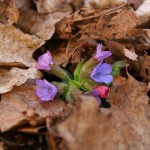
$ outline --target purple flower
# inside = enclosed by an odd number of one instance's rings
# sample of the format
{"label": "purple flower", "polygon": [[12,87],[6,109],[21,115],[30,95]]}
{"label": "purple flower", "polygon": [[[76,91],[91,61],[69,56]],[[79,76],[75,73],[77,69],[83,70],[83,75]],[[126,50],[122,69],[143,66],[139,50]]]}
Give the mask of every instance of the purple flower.
{"label": "purple flower", "polygon": [[98,105],[101,105],[101,100],[99,96],[99,91],[97,90],[92,90],[90,91],[83,93],[87,95],[92,95],[96,98],[95,99],[98,103]]}
{"label": "purple flower", "polygon": [[97,48],[95,57],[98,61],[99,62],[103,61],[106,57],[107,58],[113,54],[109,51],[102,51],[102,44],[98,44],[96,50]]}
{"label": "purple flower", "polygon": [[48,81],[44,79],[45,80],[36,80],[36,83],[38,87],[36,90],[36,95],[43,101],[48,101],[53,100],[57,92],[57,88],[52,84],[48,82]]}
{"label": "purple flower", "polygon": [[95,67],[91,73],[90,77],[95,81],[99,83],[103,83],[107,84],[112,82],[113,78],[112,75],[109,74],[112,72],[112,66],[106,63],[101,63],[103,62],[100,63]]}
{"label": "purple flower", "polygon": [[51,53],[47,50],[47,52],[39,57],[38,59],[38,63],[37,68],[41,70],[50,70],[50,65],[53,65],[54,63],[52,59]]}
{"label": "purple flower", "polygon": [[98,103],[98,105],[101,105],[101,100],[99,96],[99,91],[97,90],[92,90],[91,92],[92,94],[96,99]]}

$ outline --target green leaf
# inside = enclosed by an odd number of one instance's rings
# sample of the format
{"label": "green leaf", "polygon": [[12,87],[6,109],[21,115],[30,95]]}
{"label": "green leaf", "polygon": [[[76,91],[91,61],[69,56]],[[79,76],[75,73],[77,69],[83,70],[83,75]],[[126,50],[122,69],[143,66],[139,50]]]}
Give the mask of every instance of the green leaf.
{"label": "green leaf", "polygon": [[126,61],[119,61],[115,62],[112,66],[112,71],[111,75],[113,76],[117,76],[115,75],[120,74],[120,69],[124,67],[125,67],[126,63]]}

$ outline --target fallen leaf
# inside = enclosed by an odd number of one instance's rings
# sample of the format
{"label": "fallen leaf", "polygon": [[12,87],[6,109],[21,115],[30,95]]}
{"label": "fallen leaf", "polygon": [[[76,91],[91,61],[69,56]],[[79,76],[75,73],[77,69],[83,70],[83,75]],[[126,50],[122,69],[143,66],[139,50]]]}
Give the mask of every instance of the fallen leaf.
{"label": "fallen leaf", "polygon": [[0,140],[0,150],[5,150],[4,142],[1,142]]}
{"label": "fallen leaf", "polygon": [[81,102],[79,106],[75,112],[67,119],[61,123],[57,124],[58,125],[52,128],[55,128],[57,133],[57,137],[65,139],[65,148],[71,150],[79,150],[82,146],[82,150],[97,150],[98,148],[106,150],[122,149],[123,150],[129,149],[136,150],[148,150],[150,146],[149,140],[150,136],[150,119],[146,117],[145,113],[146,107],[149,107],[148,104],[147,88],[146,84],[138,82],[132,77],[128,75],[128,79],[117,76],[114,80],[111,90],[111,92],[108,98],[112,105],[110,109],[103,108],[99,110],[97,103],[94,98],[88,97],[82,97]]}
{"label": "fallen leaf", "polygon": [[148,82],[150,79],[149,74],[150,76],[149,69],[149,64],[150,58],[144,54],[143,56],[138,55],[134,50],[135,49],[131,50],[127,49],[125,46],[117,42],[109,41],[108,41],[106,42],[105,43],[107,47],[113,54],[113,56],[117,57],[116,58],[116,59],[123,60],[127,60],[125,61],[129,64],[130,68],[131,69],[134,76],[139,78],[139,77],[141,78],[143,82]]}
{"label": "fallen leaf", "polygon": [[25,69],[21,69],[17,68],[13,67],[15,68],[11,68],[11,70],[6,69],[2,68],[0,70],[0,94],[6,93],[7,92],[13,89],[14,86],[19,86],[26,82],[28,78],[29,79],[38,79],[42,77],[42,74],[38,70],[34,68],[30,68],[26,70]]}
{"label": "fallen leaf", "polygon": [[15,1],[17,0],[0,0],[0,23],[7,25],[10,25],[14,23],[14,22],[16,23],[18,19],[19,15],[19,13],[15,5]]}
{"label": "fallen leaf", "polygon": [[104,8],[102,9],[107,8],[114,7],[114,6],[127,3],[127,0],[112,0],[114,1],[108,0],[84,0],[84,6],[90,8]]}
{"label": "fallen leaf", "polygon": [[143,82],[150,82],[150,56],[146,55],[144,56],[139,58],[140,62],[140,71],[139,71],[141,78],[142,76]]}
{"label": "fallen leaf", "polygon": [[60,38],[66,39],[77,38],[81,40],[96,39],[102,39],[100,40],[107,39],[123,39],[127,36],[127,32],[133,29],[136,25],[136,21],[137,19],[134,12],[131,7],[124,5],[123,6],[119,6],[114,8],[103,10],[105,11],[98,10],[94,10],[86,9],[84,8],[76,12],[71,16],[57,23],[56,28],[56,35]]}
{"label": "fallen leaf", "polygon": [[37,0],[39,1],[35,0],[33,1],[36,3],[37,9],[39,13],[51,13],[57,11],[63,11],[61,12],[66,11],[72,11],[71,5],[70,4],[72,0]]}
{"label": "fallen leaf", "polygon": [[46,102],[40,102],[38,98],[36,97],[35,92],[36,87],[35,85],[35,81],[31,80],[27,80],[29,81],[18,87],[16,87],[11,91],[5,94],[1,94],[0,109],[0,118],[1,122],[0,127],[1,132],[7,131],[13,128],[28,124],[28,123],[32,126],[34,126],[38,124],[42,124],[45,122],[45,118],[48,117],[53,118],[60,117],[64,117],[68,115],[71,112],[72,108],[70,104],[66,104],[65,102],[61,100],[57,100],[57,99],[52,102],[51,101],[44,103]]}
{"label": "fallen leaf", "polygon": [[20,15],[17,26],[22,29],[25,33],[28,33],[32,35],[36,35],[38,37],[43,40],[47,40],[51,38],[53,35],[55,31],[55,24],[61,20],[63,18],[69,14],[69,13],[58,12],[51,14],[39,14],[35,11],[30,9],[26,10],[20,10]]}
{"label": "fallen leaf", "polygon": [[9,65],[9,63],[12,67],[12,63],[16,63],[20,64],[20,63],[26,66],[31,67],[36,65],[37,64],[35,60],[32,57],[33,52],[37,49],[42,45],[44,44],[43,40],[40,39],[35,36],[32,36],[28,34],[23,33],[22,31],[13,26],[6,26],[0,25],[0,62],[0,66],[3,65]]}
{"label": "fallen leaf", "polygon": [[148,23],[149,23],[150,15],[150,10],[149,9],[150,5],[150,1],[148,0],[144,0],[140,7],[136,10],[136,14],[138,18],[138,25],[142,25]]}

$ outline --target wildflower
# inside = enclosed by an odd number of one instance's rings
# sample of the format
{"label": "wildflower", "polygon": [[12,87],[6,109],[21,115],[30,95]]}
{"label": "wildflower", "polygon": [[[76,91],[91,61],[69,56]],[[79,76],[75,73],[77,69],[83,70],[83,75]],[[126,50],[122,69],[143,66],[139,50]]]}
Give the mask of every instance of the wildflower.
{"label": "wildflower", "polygon": [[43,101],[48,101],[53,100],[57,92],[57,88],[52,84],[48,82],[48,81],[44,79],[45,80],[36,80],[36,83],[38,87],[36,90],[36,95]]}
{"label": "wildflower", "polygon": [[101,98],[99,96],[99,91],[97,90],[92,90],[90,93],[93,95],[98,103],[98,105],[101,105]]}
{"label": "wildflower", "polygon": [[55,64],[54,63],[52,59],[51,53],[47,50],[47,52],[39,57],[38,59],[38,63],[37,68],[41,70],[50,70],[51,69],[50,66],[51,65]]}
{"label": "wildflower", "polygon": [[92,72],[91,73],[90,77],[95,81],[99,83],[103,83],[107,84],[111,83],[113,79],[112,75],[109,74],[112,72],[112,66],[106,63],[101,63],[103,62],[99,63],[96,67],[95,66]]}
{"label": "wildflower", "polygon": [[113,54],[109,51],[102,51],[102,44],[98,44],[96,50],[97,48],[95,58],[99,61],[97,62],[101,62],[106,58],[107,58]]}
{"label": "wildflower", "polygon": [[107,98],[108,94],[110,90],[110,88],[106,86],[99,86],[95,89],[97,90],[100,97],[103,98]]}

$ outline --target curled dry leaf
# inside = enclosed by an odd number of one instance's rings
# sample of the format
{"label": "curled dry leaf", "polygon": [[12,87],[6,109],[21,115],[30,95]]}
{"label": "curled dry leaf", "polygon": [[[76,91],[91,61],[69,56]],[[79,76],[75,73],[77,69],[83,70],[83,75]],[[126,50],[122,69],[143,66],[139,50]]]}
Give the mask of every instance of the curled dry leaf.
{"label": "curled dry leaf", "polygon": [[106,150],[113,150],[118,149],[127,150],[125,149],[134,150],[148,150],[150,146],[149,140],[150,136],[150,119],[146,117],[145,111],[148,106],[147,86],[143,83],[138,82],[132,77],[128,75],[128,79],[119,76],[114,80],[111,92],[108,99],[112,102],[112,106],[110,110],[106,109],[99,109],[95,99],[88,97],[82,97],[81,102],[79,106],[75,112],[67,119],[63,122],[58,124],[55,128],[58,132],[57,136],[61,137],[65,140],[66,144],[65,146],[70,150],[79,150],[82,146],[82,150],[97,150],[98,148]]}
{"label": "curled dry leaf", "polygon": [[17,0],[0,0],[0,23],[8,25],[14,24],[12,23],[17,22],[19,15],[19,13],[15,5],[15,1]]}
{"label": "curled dry leaf", "polygon": [[15,63],[16,65],[16,61],[19,65],[20,63],[22,64],[29,67],[34,66],[37,64],[35,60],[32,57],[33,52],[43,44],[44,44],[43,40],[40,39],[35,36],[32,36],[28,34],[23,33],[22,31],[13,26],[6,26],[0,25],[0,61],[0,65],[9,65],[9,63],[12,67],[12,63]]}
{"label": "curled dry leaf", "polygon": [[58,12],[51,14],[39,14],[35,11],[29,9],[27,10],[20,10],[20,15],[17,26],[23,30],[25,32],[30,34],[35,35],[41,39],[43,40],[47,40],[51,38],[55,31],[55,24],[63,18],[68,15],[68,13]]}
{"label": "curled dry leaf", "polygon": [[42,74],[38,70],[34,68],[30,68],[26,70],[17,68],[13,67],[15,68],[13,68],[9,71],[8,69],[0,69],[0,94],[5,93],[13,89],[14,86],[19,86],[27,81],[27,79],[37,79],[41,78]]}
{"label": "curled dry leaf", "polygon": [[135,52],[133,47],[132,47],[133,49],[132,50],[128,49],[123,45],[119,43],[111,41],[109,41],[105,42],[105,43],[107,47],[113,54],[113,56],[114,56],[118,59],[122,60],[126,60],[129,65],[130,65],[131,69],[133,72],[134,76],[139,77],[145,82],[149,82],[150,80],[150,76],[149,69],[150,69],[149,67],[150,57],[145,55],[141,56],[139,55]]}
{"label": "curled dry leaf", "polygon": [[68,115],[72,110],[72,109],[71,105],[67,104],[63,101],[61,100],[57,100],[46,102],[47,103],[40,102],[38,98],[36,97],[35,92],[36,87],[35,85],[35,81],[31,80],[28,80],[27,82],[19,87],[16,87],[11,91],[5,94],[1,94],[0,109],[0,118],[1,122],[0,127],[1,132],[7,131],[15,127],[28,124],[28,123],[33,126],[40,124],[45,122],[45,118],[48,117],[52,118],[59,117],[64,117]]}
{"label": "curled dry leaf", "polygon": [[123,39],[127,36],[127,32],[135,27],[136,23],[136,19],[137,19],[134,12],[131,7],[130,7],[126,5],[122,5],[124,6],[119,6],[114,8],[103,10],[105,11],[98,10],[94,10],[86,9],[84,8],[76,12],[70,17],[59,22],[56,27],[56,36],[67,39],[78,37],[80,40],[95,39],[102,39],[100,40],[107,39]]}

